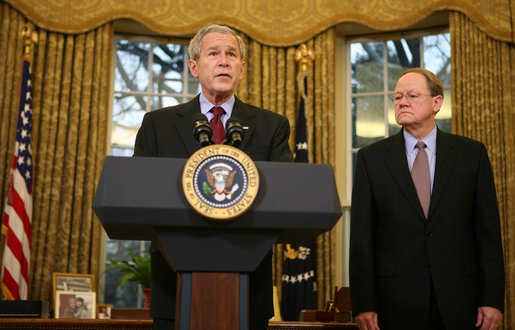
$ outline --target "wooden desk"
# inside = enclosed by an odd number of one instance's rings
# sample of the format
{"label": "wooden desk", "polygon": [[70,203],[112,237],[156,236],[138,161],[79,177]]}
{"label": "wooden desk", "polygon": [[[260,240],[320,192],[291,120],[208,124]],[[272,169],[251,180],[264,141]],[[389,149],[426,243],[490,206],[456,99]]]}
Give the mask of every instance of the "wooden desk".
{"label": "wooden desk", "polygon": [[[129,320],[113,319],[109,320],[69,319],[48,319],[26,318],[0,318],[0,329],[9,329],[28,330],[32,329],[45,330],[86,330],[109,329],[118,330],[141,329],[152,329],[152,320]],[[311,330],[334,329],[349,329],[354,330],[358,329],[357,325],[353,323],[319,322],[281,322],[271,321],[267,329],[274,330]]]}
{"label": "wooden desk", "polygon": [[89,319],[49,319],[27,318],[0,318],[0,329],[10,329],[27,330],[32,329],[45,330],[49,329],[66,330],[80,330],[113,329],[117,330],[142,329],[152,329],[152,320],[111,320]]}
{"label": "wooden desk", "polygon": [[278,329],[285,330],[313,330],[318,329],[316,330],[329,329],[348,329],[355,330],[359,329],[356,323],[349,323],[327,322],[284,322],[270,321],[268,328],[270,330],[280,330]]}

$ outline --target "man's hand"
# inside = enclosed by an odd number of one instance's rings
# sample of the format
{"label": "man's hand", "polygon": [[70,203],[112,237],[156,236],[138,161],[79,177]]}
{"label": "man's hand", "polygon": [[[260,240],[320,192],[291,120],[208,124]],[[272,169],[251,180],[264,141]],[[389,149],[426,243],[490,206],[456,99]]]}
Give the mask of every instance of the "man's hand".
{"label": "man's hand", "polygon": [[356,315],[355,319],[360,330],[378,330],[380,329],[378,325],[378,317],[376,312],[364,312],[357,315]]}
{"label": "man's hand", "polygon": [[502,314],[501,311],[495,308],[486,306],[482,306],[478,308],[478,312],[477,321],[475,325],[477,327],[481,327],[480,330],[489,330],[493,329],[493,330],[497,329],[502,318]]}

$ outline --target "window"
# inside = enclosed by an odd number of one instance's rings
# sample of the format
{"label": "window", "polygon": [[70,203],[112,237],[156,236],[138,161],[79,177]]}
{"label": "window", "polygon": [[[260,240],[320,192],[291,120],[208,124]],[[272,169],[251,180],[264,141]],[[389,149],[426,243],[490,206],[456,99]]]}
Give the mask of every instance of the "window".
{"label": "window", "polygon": [[[146,112],[173,105],[183,103],[195,97],[200,91],[198,80],[192,77],[188,68],[187,40],[181,40],[170,43],[166,40],[135,38],[129,38],[122,36],[115,36],[116,56],[114,74],[112,124],[111,135],[111,154],[117,156],[132,156],[135,138],[143,117]],[[114,304],[116,308],[142,307],[142,298],[140,290],[135,290],[131,284],[127,284],[123,289],[118,287],[116,281],[121,275],[116,269],[105,272],[104,297],[104,302]],[[130,260],[128,253],[142,254],[149,249],[150,241],[135,241],[113,240],[107,239],[105,253],[105,266],[109,265],[111,259],[116,258],[123,260]]]}
{"label": "window", "polygon": [[341,249],[337,251],[337,260],[342,259],[341,267],[337,268],[337,276],[341,270],[341,280],[343,285],[349,286],[348,272],[350,231],[350,204],[353,176],[357,152],[362,147],[397,133],[401,129],[394,119],[394,104],[388,99],[393,93],[397,80],[405,70],[411,67],[423,67],[435,73],[444,84],[444,103],[436,117],[437,126],[444,131],[451,132],[451,68],[450,35],[447,30],[440,29],[431,31],[427,30],[400,34],[394,37],[388,36],[347,37],[345,43],[342,42],[342,57],[347,58],[346,65],[348,69],[341,68],[343,79],[346,83],[346,99],[341,98],[342,108],[349,109],[344,115],[337,114],[337,122],[346,126],[347,130],[339,136],[337,142],[345,152],[337,166],[339,170],[336,174],[339,178],[346,198],[341,229],[337,234],[337,242],[341,242]]}
{"label": "window", "polygon": [[413,67],[424,67],[437,75],[444,85],[444,104],[436,117],[436,121],[439,128],[445,131],[451,132],[451,112],[450,67],[451,61],[449,33],[442,33],[411,38],[364,42],[358,41],[350,43],[351,79],[351,118],[352,143],[351,147],[352,157],[352,169],[354,166],[357,152],[360,148],[373,142],[395,134],[401,127],[395,122],[393,102],[388,99],[393,93],[397,80],[406,69]]}

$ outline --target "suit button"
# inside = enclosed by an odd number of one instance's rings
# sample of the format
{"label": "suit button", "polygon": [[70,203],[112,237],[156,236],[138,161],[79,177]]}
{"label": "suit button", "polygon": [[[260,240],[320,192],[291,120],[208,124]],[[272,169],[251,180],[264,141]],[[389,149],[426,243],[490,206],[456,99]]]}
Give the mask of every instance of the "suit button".
{"label": "suit button", "polygon": [[427,237],[431,237],[434,235],[430,232],[429,232],[424,235]]}

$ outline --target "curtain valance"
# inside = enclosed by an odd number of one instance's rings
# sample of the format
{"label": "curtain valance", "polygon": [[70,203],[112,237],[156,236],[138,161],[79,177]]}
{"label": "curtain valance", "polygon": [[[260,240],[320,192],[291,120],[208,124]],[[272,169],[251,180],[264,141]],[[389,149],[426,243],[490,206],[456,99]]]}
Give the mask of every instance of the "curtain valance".
{"label": "curtain valance", "polygon": [[65,1],[45,0],[1,0],[10,4],[39,26],[52,31],[67,33],[81,33],[89,31],[107,22],[123,18],[132,19],[141,23],[159,34],[175,36],[190,36],[206,23],[220,23],[227,24],[245,33],[254,39],[265,44],[275,46],[288,46],[309,40],[322,31],[341,23],[359,23],[375,29],[389,31],[408,27],[417,22],[438,11],[449,10],[462,12],[473,21],[488,35],[498,40],[510,42],[515,41],[513,28],[515,21],[512,16],[515,11],[515,1],[505,0],[427,0],[423,1],[383,0],[246,0],[207,1],[141,0],[122,1],[116,0],[69,0]]}

